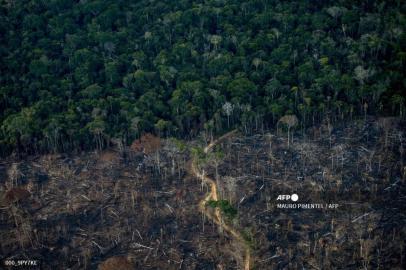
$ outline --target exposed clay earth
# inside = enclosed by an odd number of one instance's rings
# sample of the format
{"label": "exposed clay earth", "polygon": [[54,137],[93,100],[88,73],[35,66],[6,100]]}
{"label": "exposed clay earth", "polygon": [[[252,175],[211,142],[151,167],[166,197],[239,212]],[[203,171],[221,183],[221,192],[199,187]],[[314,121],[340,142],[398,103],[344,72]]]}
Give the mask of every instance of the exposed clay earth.
{"label": "exposed clay earth", "polygon": [[[190,172],[192,157],[187,150],[170,140],[163,141],[160,148],[145,155],[137,151],[106,150],[102,152],[65,155],[58,154],[27,158],[22,161],[8,159],[1,161],[0,171],[1,197],[0,222],[0,253],[2,258],[37,259],[44,269],[245,269],[244,248],[248,245],[251,256],[250,269],[405,269],[406,220],[405,135],[404,124],[396,120],[369,119],[334,126],[329,124],[310,130],[296,130],[288,143],[284,130],[245,135],[240,132],[214,145],[198,169],[215,182],[219,199],[230,204],[237,214],[228,216],[221,209],[207,205],[203,207],[209,213],[223,212],[220,225],[203,213],[199,203],[210,194],[211,188]],[[278,208],[278,204],[294,204],[291,200],[277,200],[279,195],[290,195],[296,193],[300,197],[295,204],[328,204],[332,209],[292,209]],[[226,225],[245,240],[239,241],[221,224]],[[192,142],[189,147],[195,147],[200,142]]]}

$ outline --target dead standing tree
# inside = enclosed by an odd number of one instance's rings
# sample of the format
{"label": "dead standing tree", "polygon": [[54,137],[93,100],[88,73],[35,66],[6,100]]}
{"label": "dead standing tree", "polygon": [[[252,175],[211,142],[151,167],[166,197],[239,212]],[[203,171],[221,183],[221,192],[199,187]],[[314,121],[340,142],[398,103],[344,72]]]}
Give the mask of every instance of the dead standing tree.
{"label": "dead standing tree", "polygon": [[160,172],[160,159],[159,150],[161,147],[161,142],[160,138],[153,135],[149,133],[142,135],[140,139],[134,141],[130,147],[131,151],[136,152],[141,152],[145,155],[150,156],[155,155],[155,160],[157,163],[157,167],[159,174]]}
{"label": "dead standing tree", "polygon": [[277,123],[277,135],[279,132],[279,124],[282,124],[286,126],[288,130],[288,149],[290,146],[290,129],[293,127],[297,126],[298,122],[298,118],[294,115],[284,115],[286,116],[281,117]]}
{"label": "dead standing tree", "polygon": [[390,133],[390,132],[394,130],[400,122],[400,119],[396,117],[379,117],[377,121],[377,126],[383,131],[384,135],[385,149],[388,145],[388,141]]}
{"label": "dead standing tree", "polygon": [[23,173],[20,168],[18,163],[12,163],[12,164],[8,170],[7,172],[10,183],[6,183],[6,187],[11,188],[21,185],[21,183],[25,175]]}

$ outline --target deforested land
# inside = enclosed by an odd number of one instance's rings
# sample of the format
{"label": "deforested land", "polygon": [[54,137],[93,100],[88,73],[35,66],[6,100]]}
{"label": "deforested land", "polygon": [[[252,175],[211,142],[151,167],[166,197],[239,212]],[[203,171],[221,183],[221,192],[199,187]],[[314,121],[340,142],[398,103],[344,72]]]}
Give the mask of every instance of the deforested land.
{"label": "deforested land", "polygon": [[[59,267],[75,269],[115,269],[114,263],[129,265],[127,269],[243,269],[246,255],[245,248],[249,249],[251,269],[317,268],[322,269],[401,269],[404,265],[405,211],[405,148],[404,127],[396,119],[368,118],[338,125],[334,127],[327,123],[316,128],[293,132],[288,143],[287,131],[248,134],[238,131],[216,143],[208,153],[202,151],[209,141],[202,138],[184,144],[176,139],[159,140],[151,135],[142,140],[149,150],[144,153],[137,150],[137,143],[123,151],[113,149],[77,155],[57,154],[34,156],[22,161],[6,160],[1,164],[2,186],[1,229],[1,253],[7,256],[36,258],[42,261],[44,269]],[[339,204],[337,209],[277,209],[277,195],[298,193],[300,203]],[[197,177],[190,168],[193,164],[217,185],[217,201],[209,197],[201,209],[199,205],[210,193],[210,185]],[[215,211],[220,211],[220,223],[216,222]],[[233,229],[236,235],[226,231],[227,227]],[[392,123],[384,128],[381,123]],[[106,261],[114,266],[108,268]]]}

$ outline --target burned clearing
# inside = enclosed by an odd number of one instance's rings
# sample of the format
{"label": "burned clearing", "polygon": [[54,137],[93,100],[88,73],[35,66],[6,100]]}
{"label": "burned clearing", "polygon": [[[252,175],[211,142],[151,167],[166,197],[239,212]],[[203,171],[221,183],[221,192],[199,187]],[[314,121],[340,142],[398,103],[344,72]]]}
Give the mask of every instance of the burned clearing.
{"label": "burned clearing", "polygon": [[[218,146],[218,150],[223,152],[224,158],[220,164],[211,163],[211,176],[218,179],[221,196],[231,202],[238,211],[238,217],[233,221],[246,235],[251,245],[255,259],[255,266],[259,269],[403,269],[405,265],[406,214],[405,141],[404,126],[395,121],[392,125],[383,127],[381,123],[388,119],[367,119],[339,125],[333,127],[327,124],[316,129],[296,133],[288,145],[287,134],[265,134],[234,138]],[[300,204],[321,203],[339,204],[337,209],[281,209],[276,206],[280,203],[294,203],[290,201],[277,201],[279,194],[298,194]]]}
{"label": "burned clearing", "polygon": [[65,155],[50,155],[34,158],[20,162],[2,162],[2,204],[0,214],[0,254],[6,258],[28,258],[40,260],[42,269],[180,269],[212,269],[219,265],[236,265],[228,255],[219,251],[221,247],[227,245],[227,238],[220,237],[216,227],[203,219],[198,209],[198,202],[205,192],[202,188],[199,181],[185,172],[190,160],[187,153],[178,149],[168,140],[160,149],[147,155],[137,152],[121,153],[114,151],[84,154],[73,157]]}
{"label": "burned clearing", "polygon": [[[401,269],[405,267],[405,203],[406,197],[404,125],[398,122],[372,118],[334,126],[328,124],[309,130],[290,130],[289,141],[284,131],[251,135],[236,134],[215,145],[213,151],[200,166],[204,173],[216,181],[220,201],[207,203],[206,209],[219,207],[224,213],[224,222],[239,231],[251,250],[252,269]],[[1,187],[0,232],[0,251],[3,258],[40,259],[42,269],[62,268],[81,269],[242,269],[241,245],[199,211],[199,204],[209,189],[189,171],[192,157],[187,149],[203,143],[195,141],[188,146],[171,139],[160,141],[145,137],[154,144],[145,148],[146,141],[140,140],[127,149],[68,155],[57,154],[31,157],[23,161],[3,160],[0,167]],[[280,209],[277,204],[294,202],[277,200],[278,195],[295,194],[299,196],[297,203],[339,204],[337,209]]]}

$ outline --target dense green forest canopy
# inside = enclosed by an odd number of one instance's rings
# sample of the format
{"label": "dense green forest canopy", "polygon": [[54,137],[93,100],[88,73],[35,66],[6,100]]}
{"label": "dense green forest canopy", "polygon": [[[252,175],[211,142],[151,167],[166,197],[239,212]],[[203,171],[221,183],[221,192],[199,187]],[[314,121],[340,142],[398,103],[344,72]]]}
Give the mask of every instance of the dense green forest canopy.
{"label": "dense green forest canopy", "polygon": [[260,127],[272,127],[282,115],[296,114],[303,126],[312,125],[327,116],[334,121],[365,114],[404,115],[405,98],[406,24],[406,1],[374,1],[338,0],[330,1],[232,0],[141,0],[137,1],[111,0],[0,0],[0,146],[2,155],[15,151],[26,153],[102,148],[115,139],[128,144],[144,132],[153,132],[158,135],[185,137],[192,136],[203,130],[215,133],[237,126],[250,130]]}

